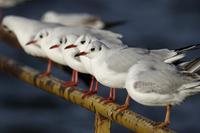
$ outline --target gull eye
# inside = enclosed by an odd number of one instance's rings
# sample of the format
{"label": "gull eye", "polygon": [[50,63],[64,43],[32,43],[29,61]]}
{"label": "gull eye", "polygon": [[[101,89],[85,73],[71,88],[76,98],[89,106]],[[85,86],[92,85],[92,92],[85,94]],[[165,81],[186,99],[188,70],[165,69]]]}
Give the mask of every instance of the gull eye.
{"label": "gull eye", "polygon": [[7,29],[9,28],[5,25],[3,25],[4,30],[5,29]]}
{"label": "gull eye", "polygon": [[63,43],[62,39],[59,41],[61,45]]}
{"label": "gull eye", "polygon": [[93,51],[91,52],[95,51],[95,48],[91,48],[90,51]]}
{"label": "gull eye", "polygon": [[99,47],[99,51],[103,50],[102,49],[102,47]]}
{"label": "gull eye", "polygon": [[39,37],[41,40],[43,37],[42,33]]}
{"label": "gull eye", "polygon": [[81,44],[85,44],[86,41],[82,40],[84,41],[81,41]]}

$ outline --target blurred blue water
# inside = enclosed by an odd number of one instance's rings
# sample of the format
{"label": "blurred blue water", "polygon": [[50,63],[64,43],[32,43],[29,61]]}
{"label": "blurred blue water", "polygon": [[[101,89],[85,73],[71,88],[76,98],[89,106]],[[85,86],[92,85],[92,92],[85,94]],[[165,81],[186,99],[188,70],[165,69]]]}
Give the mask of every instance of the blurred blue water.
{"label": "blurred blue water", "polygon": [[[68,13],[73,12],[83,12],[92,13],[101,16],[105,21],[114,20],[124,20],[128,21],[125,25],[111,29],[114,31],[121,33],[124,35],[123,41],[127,43],[128,45],[149,48],[178,48],[186,45],[200,42],[200,1],[192,0],[178,0],[174,1],[162,0],[153,0],[149,1],[145,0],[125,0],[121,1],[109,0],[59,0],[55,1],[41,0],[33,0],[21,4],[15,7],[7,9],[3,9],[4,15],[13,14],[32,18],[39,19],[44,12],[48,10],[55,10],[59,12],[64,12]],[[78,106],[68,103],[63,100],[37,89],[3,73],[0,73],[0,132],[3,133],[36,133],[52,133],[56,132],[61,133],[90,133],[94,132],[93,126],[94,124],[94,114]],[[172,123],[170,127],[175,130],[182,133],[186,133],[190,132],[195,133],[200,133],[200,127],[198,121],[200,117],[200,95],[195,95],[182,104],[173,108],[172,117]],[[26,54],[10,47],[2,43],[0,47],[0,52],[14,58],[19,61],[34,67],[40,70],[44,70],[46,64],[30,56],[26,56]],[[132,102],[131,109],[154,120],[159,121],[164,119],[164,109],[156,107],[148,107]],[[129,133],[132,132],[114,123],[112,128],[112,132],[121,133],[119,132]],[[118,90],[118,103],[123,103],[126,93],[124,90]],[[63,79],[70,78],[60,70],[54,69],[54,74]],[[108,94],[108,89],[105,87],[101,87],[100,94],[104,96]],[[199,56],[199,52],[196,52],[190,57]],[[84,84],[80,87],[85,87]]]}

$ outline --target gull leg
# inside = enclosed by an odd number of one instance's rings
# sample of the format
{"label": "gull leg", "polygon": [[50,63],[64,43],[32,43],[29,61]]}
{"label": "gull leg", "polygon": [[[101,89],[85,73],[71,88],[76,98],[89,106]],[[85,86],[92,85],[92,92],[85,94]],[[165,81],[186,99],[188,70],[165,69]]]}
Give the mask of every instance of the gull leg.
{"label": "gull leg", "polygon": [[72,72],[72,77],[71,81],[67,81],[61,85],[64,87],[71,87],[79,85],[78,84],[78,72],[74,70]]}
{"label": "gull leg", "polygon": [[111,97],[104,101],[104,104],[111,103],[115,101],[116,97],[116,89],[114,88],[112,88],[112,93]]}
{"label": "gull leg", "polygon": [[110,103],[115,101],[116,97],[116,93],[115,88],[110,88],[110,93],[108,98],[105,98],[100,101],[100,102],[104,102],[104,104]]}
{"label": "gull leg", "polygon": [[[94,82],[94,77],[93,75],[90,83],[89,91],[90,91],[92,90]],[[87,93],[88,91],[89,90],[83,90],[83,93]]]}
{"label": "gull leg", "polygon": [[94,92],[93,90],[93,94],[96,94],[97,93],[99,88],[98,85],[98,81],[95,79],[96,82]]}
{"label": "gull leg", "polygon": [[51,74],[52,66],[52,62],[49,58],[48,63],[47,70],[39,75],[39,77],[43,77],[48,76]]}
{"label": "gull leg", "polygon": [[118,110],[120,112],[125,110],[129,108],[130,102],[130,97],[131,96],[127,95],[125,103],[117,108],[116,110]]}
{"label": "gull leg", "polygon": [[156,126],[156,128],[160,128],[167,127],[170,123],[170,114],[172,106],[171,105],[167,105],[166,110],[166,112],[165,121]]}
{"label": "gull leg", "polygon": [[[83,99],[88,96],[96,94],[98,90],[98,81],[93,77],[95,76],[92,76],[92,80],[90,86],[89,91],[85,91],[82,97]],[[95,88],[95,90],[93,90],[94,79],[96,81]]]}

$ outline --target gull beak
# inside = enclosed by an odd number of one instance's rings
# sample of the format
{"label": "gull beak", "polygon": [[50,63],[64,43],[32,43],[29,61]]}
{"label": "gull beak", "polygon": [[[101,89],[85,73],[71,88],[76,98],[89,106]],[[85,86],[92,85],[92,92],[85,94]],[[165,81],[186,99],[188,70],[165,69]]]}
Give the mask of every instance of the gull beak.
{"label": "gull beak", "polygon": [[75,57],[83,56],[89,54],[85,52],[80,52],[76,54]]}
{"label": "gull beak", "polygon": [[37,43],[37,40],[33,40],[25,44],[27,46],[28,45]]}
{"label": "gull beak", "polygon": [[60,45],[56,44],[52,46],[48,49],[52,49],[60,47]]}
{"label": "gull beak", "polygon": [[65,49],[68,49],[77,47],[77,45],[72,44],[67,46],[66,45]]}

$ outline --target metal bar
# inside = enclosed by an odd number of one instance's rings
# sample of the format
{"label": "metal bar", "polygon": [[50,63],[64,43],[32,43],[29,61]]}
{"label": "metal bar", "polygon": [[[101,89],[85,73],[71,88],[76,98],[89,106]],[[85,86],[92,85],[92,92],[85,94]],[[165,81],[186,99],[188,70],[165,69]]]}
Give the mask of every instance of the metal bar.
{"label": "metal bar", "polygon": [[77,104],[91,111],[98,113],[103,116],[118,123],[119,124],[129,129],[138,133],[175,133],[172,130],[165,128],[162,129],[154,128],[156,123],[130,110],[128,110],[121,112],[116,111],[117,107],[119,107],[119,105],[114,103],[104,104],[99,101],[103,98],[101,97],[96,95],[83,99],[82,98],[83,93],[79,89],[71,87],[65,88],[61,87],[62,81],[54,77],[39,77],[39,72],[36,70],[30,67],[21,64],[17,62],[12,59],[0,55],[0,70],[4,72],[14,76],[20,79],[41,89],[58,96],[63,98],[66,100],[70,101],[75,104]]}
{"label": "metal bar", "polygon": [[111,128],[112,120],[108,119],[105,117],[101,115],[97,112],[95,116],[95,133],[110,133],[111,131],[110,132]]}

